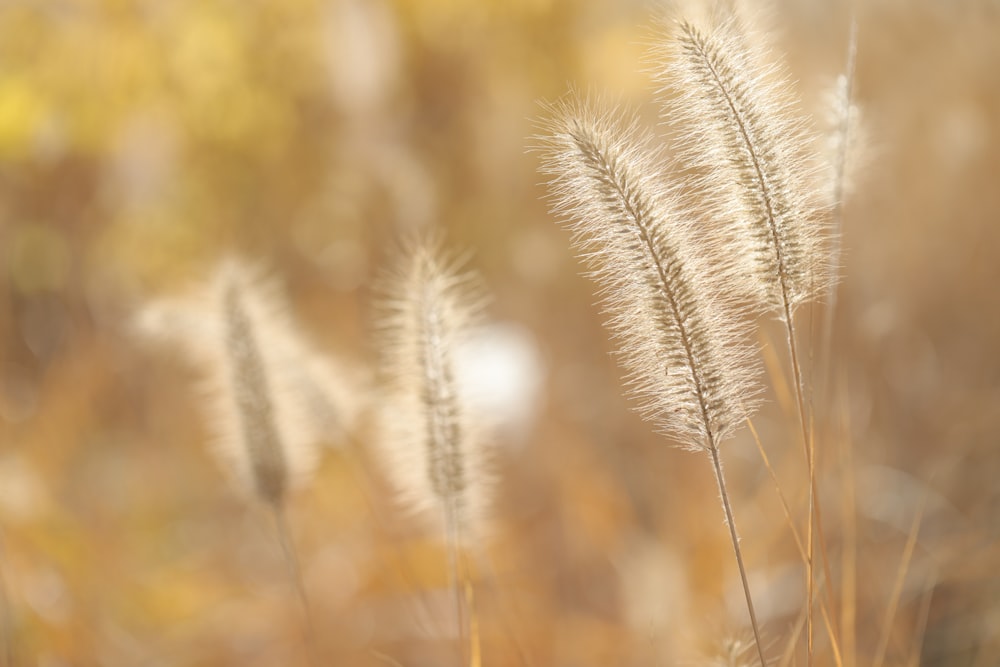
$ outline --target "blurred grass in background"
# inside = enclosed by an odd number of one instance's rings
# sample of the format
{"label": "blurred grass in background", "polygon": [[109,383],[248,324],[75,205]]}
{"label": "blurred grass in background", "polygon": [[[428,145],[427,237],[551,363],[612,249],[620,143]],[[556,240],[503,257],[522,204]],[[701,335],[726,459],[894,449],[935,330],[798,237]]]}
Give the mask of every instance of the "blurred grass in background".
{"label": "blurred grass in background", "polygon": [[[298,616],[266,518],[242,502],[209,457],[190,366],[138,344],[130,328],[137,308],[203,278],[218,258],[235,252],[262,262],[281,278],[306,333],[327,353],[366,367],[376,354],[370,339],[370,286],[401,235],[434,226],[459,249],[469,249],[493,296],[492,316],[515,330],[539,385],[522,427],[503,441],[492,562],[479,579],[485,664],[652,665],[690,657],[739,625],[740,591],[703,463],[666,445],[628,409],[592,292],[544,203],[529,138],[540,106],[574,85],[619,96],[656,121],[642,60],[656,3],[553,0],[22,1],[0,4],[0,528],[11,640],[19,665],[290,664],[302,659]],[[858,648],[863,663],[872,656],[913,514],[927,508],[888,654],[900,665],[915,641],[928,665],[994,665],[1000,660],[1000,442],[1000,84],[1000,7],[994,2],[861,2],[857,97],[864,111],[873,156],[845,210],[845,269],[836,329],[836,439],[818,455],[829,476],[821,491],[827,507],[840,508],[844,497],[837,473],[852,470],[858,493],[856,518],[827,525],[836,574],[843,533],[858,533]],[[384,485],[334,441],[317,477],[293,502],[291,516],[328,664],[380,664],[376,651],[409,667],[452,662],[442,548],[395,511]],[[738,519],[768,632],[780,647],[801,606],[800,564],[754,444],[743,436],[726,449]],[[776,1],[772,21],[809,111],[821,113],[822,91],[842,69],[850,14],[845,2]],[[758,418],[785,490],[802,506],[801,459],[778,395]]]}

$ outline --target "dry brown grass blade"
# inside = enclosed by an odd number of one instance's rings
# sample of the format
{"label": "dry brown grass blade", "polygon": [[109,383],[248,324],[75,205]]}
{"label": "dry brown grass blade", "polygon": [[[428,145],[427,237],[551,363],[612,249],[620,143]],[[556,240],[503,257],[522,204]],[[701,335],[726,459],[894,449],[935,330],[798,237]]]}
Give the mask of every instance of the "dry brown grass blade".
{"label": "dry brown grass blade", "polygon": [[6,555],[4,535],[0,529],[0,634],[0,642],[3,646],[3,654],[5,658],[5,665],[14,666],[14,644],[12,628],[10,604],[5,572],[6,566]]}
{"label": "dry brown grass blade", "polygon": [[[780,501],[786,521],[792,533],[796,546],[801,558],[805,561],[807,556],[801,538],[792,518],[788,503],[756,429],[749,417],[747,423],[766,468],[771,478]],[[835,655],[835,660],[838,667],[843,667],[843,660],[837,635],[831,623],[829,612],[823,599],[820,599],[820,609],[831,645]]]}
{"label": "dry brown grass blade", "polygon": [[777,667],[788,667],[795,653],[795,648],[798,644],[800,636],[804,628],[806,619],[806,611],[804,608],[799,616],[794,628],[788,639],[785,649],[779,662]]}
{"label": "dry brown grass blade", "polygon": [[892,627],[903,590],[905,580],[917,541],[920,525],[922,520],[926,501],[926,497],[921,503],[915,514],[903,552],[900,564],[883,620],[883,627],[877,647],[873,664],[876,667],[883,665],[892,633]]}
{"label": "dry brown grass blade", "polygon": [[794,410],[793,398],[785,376],[781,361],[770,337],[762,328],[758,337],[760,341],[761,354],[766,372],[776,397],[777,402],[783,412],[788,413]]}
{"label": "dry brown grass blade", "polygon": [[835,632],[831,622],[830,617],[825,607],[821,605],[821,612],[824,625],[831,642],[831,649],[833,650],[835,663],[837,667],[843,667],[843,658],[838,643],[835,638]]}
{"label": "dry brown grass blade", "polygon": [[[842,645],[848,667],[854,667],[857,663],[856,621],[857,617],[857,562],[858,546],[856,492],[853,439],[849,436],[851,432],[849,411],[844,407],[841,411],[842,417],[839,452],[841,461],[842,499],[842,530],[840,608],[841,614],[840,624]],[[840,384],[846,388],[846,378]]]}
{"label": "dry brown grass blade", "polygon": [[[789,318],[786,323],[795,397],[794,408],[779,360],[766,336],[762,336],[765,340],[763,351],[764,363],[782,407],[787,408],[787,412],[797,411],[801,430],[801,436],[806,455],[809,483],[809,495],[806,540],[807,590],[806,621],[808,663],[812,663],[812,610],[815,591],[814,586],[815,579],[814,528],[821,525],[820,511],[816,501],[816,476],[813,441],[807,421],[804,403],[801,368],[799,364],[794,329]],[[824,545],[820,552],[824,562],[828,562]],[[824,565],[824,572],[829,572],[828,565]]]}
{"label": "dry brown grass blade", "polygon": [[[512,625],[511,618],[519,616],[519,611],[514,603],[514,596],[509,597],[514,607],[513,612],[507,607],[504,595],[495,595],[496,602],[500,608],[500,619],[518,655],[519,662],[526,667],[532,667],[532,663],[529,658],[527,652],[519,639],[517,630]],[[500,589],[498,585],[499,580],[498,569],[492,557],[487,552],[484,559],[487,575],[490,579],[491,589],[495,592]]]}
{"label": "dry brown grass blade", "polygon": [[909,657],[905,664],[915,667],[919,667],[922,646],[925,638],[931,605],[936,584],[934,575],[928,578],[919,609],[915,631]]}
{"label": "dry brown grass blade", "polygon": [[[793,658],[798,642],[806,623],[807,610],[803,608],[795,625],[786,645],[785,649],[779,662],[777,667],[787,667]],[[843,667],[842,654],[833,639],[833,628],[829,618],[821,606],[821,613],[824,619],[824,624],[831,639],[831,645],[834,652],[834,658],[835,664],[839,667]],[[820,582],[819,591],[821,594],[824,582]]]}
{"label": "dry brown grass blade", "polygon": [[468,575],[468,569],[464,567],[464,585],[465,601],[468,608],[469,626],[469,633],[470,667],[481,667],[482,663],[479,627],[479,620],[475,604],[474,588]]}
{"label": "dry brown grass blade", "polygon": [[747,418],[747,424],[766,468],[773,482],[787,522],[792,534],[801,557],[805,558],[805,550],[801,538],[792,518],[789,504],[781,488],[775,472],[766,453],[761,440],[752,419]]}
{"label": "dry brown grass blade", "polygon": [[[376,528],[388,533],[386,527],[388,523],[379,511],[371,492],[376,486],[367,461],[357,453],[361,451],[361,445],[355,438],[349,437],[343,453],[348,464],[346,468],[360,491]],[[422,627],[430,625],[433,615],[424,588],[416,584],[416,577],[410,568],[409,563],[397,540],[388,539],[393,554],[396,567],[403,582],[417,597],[422,615],[418,622]]]}

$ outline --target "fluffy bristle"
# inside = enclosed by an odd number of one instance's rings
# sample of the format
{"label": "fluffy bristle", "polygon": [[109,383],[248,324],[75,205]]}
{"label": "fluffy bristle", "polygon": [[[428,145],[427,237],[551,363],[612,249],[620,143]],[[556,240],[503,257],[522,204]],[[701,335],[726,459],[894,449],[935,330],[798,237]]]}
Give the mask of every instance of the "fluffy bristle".
{"label": "fluffy bristle", "polygon": [[382,445],[390,474],[410,509],[437,511],[464,536],[477,529],[477,520],[482,517],[486,496],[485,454],[482,428],[466,396],[460,392],[456,378],[455,354],[477,320],[481,303],[471,286],[470,276],[460,271],[460,263],[444,258],[435,242],[415,243],[402,252],[396,271],[385,284],[380,324],[383,350],[382,371],[386,394],[381,407]]}
{"label": "fluffy bristle", "polygon": [[682,134],[677,148],[682,161],[704,175],[696,188],[711,215],[733,226],[733,235],[749,247],[750,271],[758,277],[759,291],[764,302],[784,315],[800,304],[824,292],[833,277],[824,254],[823,200],[818,194],[817,160],[811,160],[807,152],[816,145],[796,112],[786,75],[767,58],[762,39],[737,17],[705,21],[707,26],[678,22],[656,55],[658,80],[664,87],[664,115]]}
{"label": "fluffy bristle", "polygon": [[753,406],[757,388],[751,350],[745,342],[731,295],[740,293],[737,275],[705,233],[697,234],[676,196],[661,182],[661,153],[650,148],[652,137],[640,131],[635,120],[621,125],[621,112],[605,104],[574,101],[551,107],[552,120],[543,125],[543,172],[549,175],[554,211],[565,218],[574,235],[575,246],[588,263],[593,279],[599,283],[632,393],[638,398],[641,411],[667,434],[692,449],[709,449],[732,433]]}

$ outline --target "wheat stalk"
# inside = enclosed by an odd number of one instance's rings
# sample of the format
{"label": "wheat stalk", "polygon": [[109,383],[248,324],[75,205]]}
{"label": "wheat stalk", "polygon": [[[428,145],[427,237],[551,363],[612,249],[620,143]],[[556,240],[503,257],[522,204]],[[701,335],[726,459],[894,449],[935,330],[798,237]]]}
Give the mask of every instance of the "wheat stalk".
{"label": "wheat stalk", "polygon": [[730,222],[736,239],[742,239],[751,260],[747,269],[757,276],[761,302],[778,313],[786,327],[800,426],[809,475],[809,507],[807,537],[807,656],[811,665],[813,637],[812,613],[814,578],[813,517],[821,528],[820,512],[816,502],[814,451],[803,397],[804,388],[793,316],[797,306],[825,292],[833,277],[824,248],[823,210],[805,148],[815,144],[795,114],[789,84],[780,67],[769,60],[759,39],[736,17],[712,21],[706,29],[681,21],[673,38],[667,40],[660,54],[659,81],[675,96],[666,100],[664,114],[677,122],[687,136],[681,151],[684,161],[703,170],[709,202],[719,219]]}
{"label": "wheat stalk", "polygon": [[[706,235],[695,236],[693,223],[672,191],[663,185],[660,172],[661,152],[651,149],[651,136],[641,133],[635,118],[623,125],[618,110],[601,104],[573,101],[552,106],[542,137],[543,170],[550,178],[554,212],[568,221],[578,253],[586,258],[592,276],[601,287],[610,327],[617,339],[630,393],[638,399],[641,412],[662,431],[689,449],[706,452],[711,459],[733,545],[761,664],[765,664],[754,608],[719,453],[719,445],[743,422],[755,404],[757,369],[730,296],[740,292],[738,274],[729,270]],[[720,259],[710,269],[702,258]]]}

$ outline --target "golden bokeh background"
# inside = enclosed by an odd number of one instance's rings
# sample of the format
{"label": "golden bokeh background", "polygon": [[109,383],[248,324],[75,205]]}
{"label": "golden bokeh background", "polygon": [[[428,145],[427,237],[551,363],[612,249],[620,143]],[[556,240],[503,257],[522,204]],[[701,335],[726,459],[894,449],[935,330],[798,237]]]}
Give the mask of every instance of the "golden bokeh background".
{"label": "golden bokeh background", "polygon": [[[669,446],[629,409],[590,285],[548,210],[531,143],[542,102],[570,89],[605,91],[658,122],[644,56],[661,6],[637,0],[13,0],[0,3],[0,506],[3,652],[19,665],[305,665],[301,619],[268,513],[239,496],[208,453],[195,369],[180,355],[143,344],[132,325],[143,306],[204,280],[220,257],[237,254],[260,263],[279,279],[302,329],[321,351],[364,372],[378,356],[372,338],[372,286],[402,236],[433,228],[469,257],[492,296],[489,316],[516,341],[518,425],[498,441],[495,516],[475,577],[484,665],[585,666],[686,664],[738,633],[745,612],[709,468],[699,457]],[[866,160],[844,209],[843,269],[826,423],[818,427],[835,627],[851,648],[845,664],[868,664],[886,641],[886,664],[993,665],[1000,661],[1000,160],[1000,4],[986,0],[857,2],[859,37],[856,94],[864,115]],[[350,443],[328,441],[316,477],[291,499],[289,510],[324,664],[429,666],[458,663],[443,547],[395,507],[365,440],[370,432],[362,418]],[[752,441],[744,432],[724,451],[752,580],[775,657],[780,655],[801,614],[802,568],[771,482]],[[769,16],[806,111],[822,118],[823,94],[844,66],[850,12],[847,2],[776,0]],[[802,459],[780,381],[756,421],[798,523],[803,515]],[[783,360],[781,331],[764,326],[764,355]],[[824,633],[817,631],[820,664],[836,664]],[[918,513],[923,519],[910,559],[904,549]]]}

